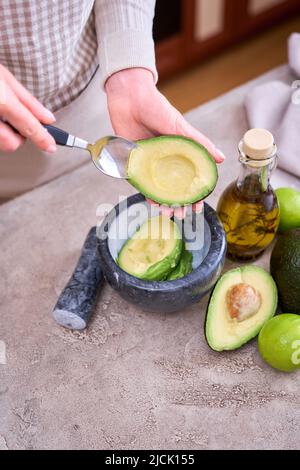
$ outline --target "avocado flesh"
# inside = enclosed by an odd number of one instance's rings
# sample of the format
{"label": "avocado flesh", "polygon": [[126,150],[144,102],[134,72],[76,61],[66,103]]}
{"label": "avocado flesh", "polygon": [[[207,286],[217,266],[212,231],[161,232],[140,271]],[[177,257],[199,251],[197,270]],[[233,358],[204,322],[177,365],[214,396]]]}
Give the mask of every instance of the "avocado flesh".
{"label": "avocado flesh", "polygon": [[283,310],[291,313],[300,314],[300,229],[296,229],[286,232],[278,238],[271,255],[270,268],[271,273],[274,278],[278,288],[280,304]]}
{"label": "avocado flesh", "polygon": [[181,256],[180,260],[176,267],[171,272],[167,277],[166,281],[167,280],[171,281],[172,280],[176,280],[181,278],[191,273],[192,271],[192,265],[193,257],[191,253],[185,249],[184,249]]}
{"label": "avocado flesh", "polygon": [[128,273],[138,278],[146,280],[163,280],[178,263],[183,249],[183,244],[178,226],[166,216],[157,216],[147,220],[133,236],[123,246],[118,256],[117,262],[122,269]]}
{"label": "avocado flesh", "polygon": [[213,158],[203,146],[190,139],[179,136],[162,136],[159,137],[138,141],[138,147],[131,152],[129,159],[127,171],[128,175],[128,181],[144,195],[149,198],[159,203],[170,205],[183,205],[192,203],[202,199],[212,192],[216,185],[218,176],[216,164]]}
{"label": "avocado flesh", "polygon": [[[260,267],[250,265],[246,265],[229,271],[222,276],[216,285],[213,292],[208,306],[205,329],[206,338],[209,345],[214,351],[232,350],[237,349],[257,335],[266,321],[274,315],[277,307],[277,289],[275,283],[270,275]],[[255,289],[259,296],[260,300],[259,308],[248,317],[241,321],[231,317],[228,308],[226,300],[227,293],[234,287],[242,283],[248,285]]]}

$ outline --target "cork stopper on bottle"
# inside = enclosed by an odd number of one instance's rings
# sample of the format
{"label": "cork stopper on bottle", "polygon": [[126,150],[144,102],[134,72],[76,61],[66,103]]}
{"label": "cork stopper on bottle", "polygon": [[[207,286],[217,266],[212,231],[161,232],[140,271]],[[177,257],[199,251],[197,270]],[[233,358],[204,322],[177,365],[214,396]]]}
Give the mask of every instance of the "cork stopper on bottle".
{"label": "cork stopper on bottle", "polygon": [[274,139],[272,133],[265,129],[255,128],[246,132],[243,138],[242,149],[245,155],[252,159],[257,160],[263,160],[267,159],[271,156],[274,151]]}

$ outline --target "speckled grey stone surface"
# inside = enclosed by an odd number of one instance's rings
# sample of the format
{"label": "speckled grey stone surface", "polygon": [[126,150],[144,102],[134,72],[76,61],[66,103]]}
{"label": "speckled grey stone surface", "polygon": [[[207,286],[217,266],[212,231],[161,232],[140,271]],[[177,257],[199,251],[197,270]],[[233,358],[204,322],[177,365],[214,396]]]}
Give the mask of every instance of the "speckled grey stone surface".
{"label": "speckled grey stone surface", "polygon": [[[271,370],[259,357],[255,340],[238,351],[221,354],[211,351],[205,342],[203,328],[207,297],[185,310],[173,314],[144,312],[122,299],[105,283],[92,320],[87,330],[74,332],[56,325],[51,312],[78,259],[83,241],[89,229],[100,220],[95,214],[98,204],[106,200],[116,205],[119,193],[127,196],[133,193],[129,185],[107,179],[94,169],[92,163],[87,165],[51,183],[0,207],[0,340],[6,343],[6,365],[0,364],[0,448],[18,449],[89,448],[112,449],[116,448],[207,449],[217,448],[286,449],[299,448],[300,422],[299,374],[288,375]],[[237,175],[238,169],[236,144],[247,127],[243,105],[244,94],[255,84],[253,82],[189,113],[189,120],[214,140],[227,156],[227,161],[219,168],[220,176],[217,188],[209,198],[209,204],[215,207],[217,199],[227,183]],[[298,188],[300,181],[277,170],[273,179],[276,185],[288,184]],[[288,83],[292,80],[284,67],[258,80],[283,79]],[[269,252],[257,262],[260,266],[268,267]],[[226,262],[226,270],[234,265]]]}

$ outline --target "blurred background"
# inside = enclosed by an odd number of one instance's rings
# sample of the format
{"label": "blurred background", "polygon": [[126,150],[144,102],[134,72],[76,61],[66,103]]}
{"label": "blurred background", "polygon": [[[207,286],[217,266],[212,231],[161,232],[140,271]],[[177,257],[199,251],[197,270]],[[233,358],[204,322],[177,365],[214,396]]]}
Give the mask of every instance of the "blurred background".
{"label": "blurred background", "polygon": [[225,92],[287,61],[287,39],[291,32],[300,32],[300,0],[157,0],[154,24],[154,37],[156,45],[157,64],[160,78],[158,87],[180,111],[184,112]]}

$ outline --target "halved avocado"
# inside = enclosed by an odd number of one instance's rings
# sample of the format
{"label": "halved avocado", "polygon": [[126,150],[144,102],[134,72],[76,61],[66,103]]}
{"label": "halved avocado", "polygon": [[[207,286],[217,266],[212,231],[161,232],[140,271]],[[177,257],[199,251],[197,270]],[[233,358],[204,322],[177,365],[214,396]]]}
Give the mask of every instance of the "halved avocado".
{"label": "halved avocado", "polygon": [[167,217],[162,215],[148,219],[132,237],[123,246],[118,256],[117,262],[122,269],[135,277],[146,280],[163,280],[178,263],[182,253],[183,245],[179,228],[174,222]]}
{"label": "halved avocado", "polygon": [[208,344],[214,351],[232,350],[237,349],[257,335],[267,320],[274,316],[277,306],[277,302],[278,298],[276,285],[269,273],[257,266],[249,265],[233,269],[224,274],[217,283],[214,289],[208,306],[205,329],[205,333]]}
{"label": "halved avocado", "polygon": [[170,281],[179,279],[187,275],[192,272],[192,264],[193,258],[192,253],[188,251],[184,248],[180,259],[179,262],[175,268],[171,271],[166,280]]}
{"label": "halved avocado", "polygon": [[162,136],[145,140],[138,141],[138,147],[131,152],[128,163],[128,181],[144,195],[149,198],[157,202],[162,204],[183,206],[201,200],[210,194],[216,186],[218,176],[216,164],[213,158],[206,149],[206,148],[192,140],[181,136]]}

